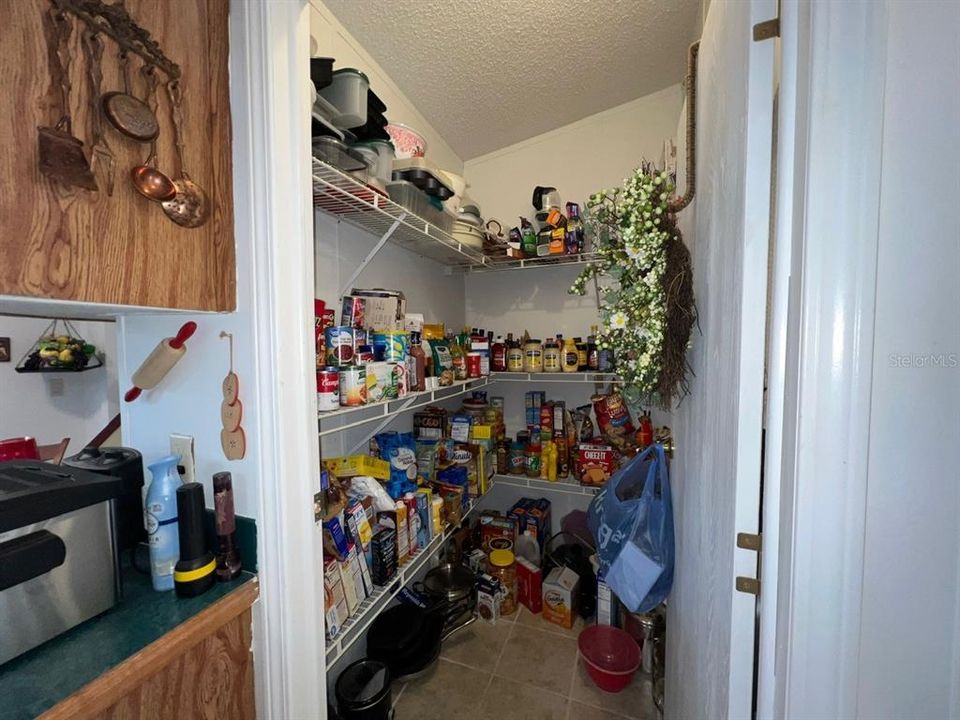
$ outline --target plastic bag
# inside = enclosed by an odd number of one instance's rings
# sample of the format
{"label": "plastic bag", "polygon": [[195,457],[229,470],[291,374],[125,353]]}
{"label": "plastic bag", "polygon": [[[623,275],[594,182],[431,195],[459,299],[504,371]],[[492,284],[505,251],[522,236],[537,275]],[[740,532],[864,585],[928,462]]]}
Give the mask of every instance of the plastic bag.
{"label": "plastic bag", "polygon": [[662,444],[652,444],[614,474],[599,493],[591,501],[588,512],[588,522],[595,540],[600,562],[600,576],[611,588],[630,612],[647,612],[662,602],[668,595],[672,587],[675,546],[671,496],[666,460]]}
{"label": "plastic bag", "polygon": [[362,500],[369,495],[373,500],[373,505],[376,511],[390,511],[395,509],[395,503],[386,491],[381,483],[372,477],[362,476],[356,476],[350,479],[347,491],[348,498],[351,500],[355,499]]}

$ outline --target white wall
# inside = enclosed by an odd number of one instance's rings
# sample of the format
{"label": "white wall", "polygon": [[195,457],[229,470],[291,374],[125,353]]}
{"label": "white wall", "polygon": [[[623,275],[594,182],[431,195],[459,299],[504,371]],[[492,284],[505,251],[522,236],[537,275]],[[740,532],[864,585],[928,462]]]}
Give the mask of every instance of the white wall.
{"label": "white wall", "polygon": [[[387,107],[386,116],[389,121],[402,123],[417,130],[427,141],[426,157],[439,167],[461,175],[464,163],[398,88],[389,75],[352,36],[320,0],[310,0],[310,32],[316,46],[315,56],[335,57],[334,69],[352,67],[359,69],[368,76],[373,90]],[[373,4],[370,10],[375,12]]]}
{"label": "white wall", "polygon": [[0,336],[11,338],[11,361],[0,366],[0,439],[25,435],[34,436],[39,444],[55,443],[66,437],[72,438],[66,453],[74,454],[83,448],[118,413],[119,399],[117,383],[116,332],[113,322],[72,321],[81,336],[104,353],[104,368],[77,373],[35,374],[17,374],[15,366],[49,324],[49,319],[6,316],[0,316]]}
{"label": "white wall", "polygon": [[[681,86],[676,85],[541,135],[466,162],[464,171],[468,184],[468,193],[479,205],[486,218],[496,217],[509,226],[517,225],[519,214],[533,221],[532,192],[536,185],[556,186],[563,201],[577,202],[584,208],[586,198],[593,192],[620,186],[644,158],[660,162],[664,139],[675,139],[682,98]],[[466,324],[521,335],[525,328],[534,336],[544,338],[560,334],[586,337],[591,325],[599,323],[594,292],[580,298],[567,292],[582,267],[515,272],[481,273],[466,276]]]}
{"label": "white wall", "polygon": [[644,158],[660,162],[663,140],[674,137],[684,93],[678,84],[491,153],[466,161],[463,171],[468,184],[467,194],[478,203],[485,218],[500,218],[508,227],[518,224],[518,214],[533,219],[532,194],[536,185],[557,187],[563,201],[579,202],[582,209],[588,196],[598,190],[619,186]]}
{"label": "white wall", "polygon": [[960,714],[960,510],[960,324],[956,311],[960,306],[960,211],[956,199],[960,186],[960,48],[960,7],[955,3],[917,3],[895,0],[887,2],[887,42],[882,156],[874,346],[858,686],[859,718],[956,717]]}

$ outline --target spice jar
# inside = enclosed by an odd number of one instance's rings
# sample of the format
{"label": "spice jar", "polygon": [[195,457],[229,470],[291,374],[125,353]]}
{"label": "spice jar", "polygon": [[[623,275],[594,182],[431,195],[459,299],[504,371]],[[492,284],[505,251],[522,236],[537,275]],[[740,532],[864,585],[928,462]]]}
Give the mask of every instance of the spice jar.
{"label": "spice jar", "polygon": [[543,355],[543,372],[562,372],[562,360],[560,346],[553,338],[549,338],[544,346]]}
{"label": "spice jar", "polygon": [[543,372],[544,363],[543,358],[543,343],[538,339],[529,339],[524,346],[524,350],[523,371],[529,373],[536,373]]}
{"label": "spice jar", "polygon": [[519,442],[513,442],[510,446],[508,457],[508,473],[516,475],[523,475],[525,471],[525,455],[524,446]]}
{"label": "spice jar", "polygon": [[511,615],[517,608],[517,580],[515,556],[511,550],[501,549],[491,550],[488,558],[487,567],[487,573],[499,581],[503,589],[503,595],[500,606],[500,615]]}

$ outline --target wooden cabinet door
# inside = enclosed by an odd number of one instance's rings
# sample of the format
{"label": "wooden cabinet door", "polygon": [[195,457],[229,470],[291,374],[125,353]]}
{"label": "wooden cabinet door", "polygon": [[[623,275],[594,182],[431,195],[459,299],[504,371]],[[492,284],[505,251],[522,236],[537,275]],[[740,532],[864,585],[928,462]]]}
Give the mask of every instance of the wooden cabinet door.
{"label": "wooden cabinet door", "polygon": [[[40,173],[38,166],[38,126],[55,126],[61,114],[60,84],[55,78],[54,38],[47,17],[52,0],[27,0],[5,4],[4,22],[0,24],[0,77],[4,77],[0,117],[0,294],[114,304],[222,311],[235,309],[235,272],[228,62],[228,0],[179,0],[175,3],[128,0],[123,4],[135,22],[145,29],[182,71],[185,167],[191,178],[207,191],[211,204],[210,219],[199,228],[183,228],[170,221],[159,206],[138,194],[130,183],[130,170],[148,158],[150,146],[125,137],[104,120],[103,133],[116,162],[112,198],[109,194],[106,162],[94,167],[99,190],[70,189]],[[94,113],[100,113],[80,36],[86,26],[76,16],[68,15],[71,27],[68,70],[73,135],[84,141],[84,152],[89,160]],[[178,174],[170,104],[161,73],[157,114],[161,131],[157,139],[158,167],[172,177]],[[103,32],[102,92],[122,89],[118,45]],[[131,93],[144,99],[147,88],[139,55],[130,59]]]}

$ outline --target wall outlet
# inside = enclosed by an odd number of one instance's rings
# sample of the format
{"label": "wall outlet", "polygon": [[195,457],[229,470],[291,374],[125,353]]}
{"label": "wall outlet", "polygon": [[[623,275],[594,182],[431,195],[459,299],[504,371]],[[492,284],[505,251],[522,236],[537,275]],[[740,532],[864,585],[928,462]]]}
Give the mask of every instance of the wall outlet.
{"label": "wall outlet", "polygon": [[178,434],[171,434],[170,439],[170,445],[171,453],[182,457],[179,464],[183,469],[181,476],[183,483],[196,482],[195,469],[194,442],[194,438],[190,436]]}

